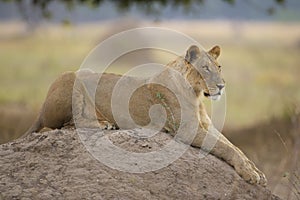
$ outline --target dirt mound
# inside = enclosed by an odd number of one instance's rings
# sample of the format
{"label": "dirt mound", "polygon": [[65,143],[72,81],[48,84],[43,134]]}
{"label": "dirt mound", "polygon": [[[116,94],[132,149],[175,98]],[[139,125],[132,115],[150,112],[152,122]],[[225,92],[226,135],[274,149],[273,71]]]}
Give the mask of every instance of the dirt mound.
{"label": "dirt mound", "polygon": [[[187,146],[187,151],[176,161],[159,170],[143,173],[128,173],[109,168],[94,158],[86,149],[75,130],[69,130],[65,129],[33,134],[27,137],[0,146],[0,199],[80,199],[84,198],[89,199],[279,199],[266,188],[250,185],[241,179],[231,166],[211,155],[201,158],[199,156],[199,149]],[[93,137],[95,141],[104,136],[109,138],[113,144],[130,151],[143,152],[155,151],[163,147],[167,142],[173,139],[165,133],[160,133],[150,138],[136,139],[125,131],[104,131],[98,132],[91,129],[84,129],[88,137]],[[136,129],[130,132],[140,134],[141,130]]]}

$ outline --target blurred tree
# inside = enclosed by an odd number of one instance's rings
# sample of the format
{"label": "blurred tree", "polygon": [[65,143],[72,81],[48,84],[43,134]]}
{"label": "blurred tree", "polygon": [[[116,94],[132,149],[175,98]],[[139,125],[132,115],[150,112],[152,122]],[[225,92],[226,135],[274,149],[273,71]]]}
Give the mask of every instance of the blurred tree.
{"label": "blurred tree", "polygon": [[[51,18],[51,13],[48,9],[49,4],[53,2],[59,2],[65,5],[68,9],[72,10],[76,4],[85,5],[91,8],[96,8],[100,6],[105,2],[109,2],[114,4],[116,8],[117,8],[121,11],[125,11],[129,10],[132,6],[136,6],[147,13],[150,14],[155,11],[155,7],[166,7],[167,5],[171,5],[175,7],[179,7],[180,6],[188,9],[192,7],[192,5],[199,4],[203,6],[206,0],[0,0],[0,1],[5,2],[14,2],[20,5],[29,3],[32,7],[40,9],[41,12],[44,18],[48,19]],[[274,3],[280,5],[284,5],[286,0],[273,0]],[[221,0],[227,3],[233,5],[235,4],[236,0]],[[274,9],[273,7],[266,10],[270,14],[269,10]]]}
{"label": "blurred tree", "polygon": [[[28,26],[28,30],[33,30],[42,19],[52,19],[53,15],[48,6],[52,3],[60,4],[64,5],[67,9],[71,11],[77,6],[85,6],[92,9],[96,9],[105,3],[109,3],[113,4],[116,9],[120,12],[124,12],[129,11],[132,7],[136,7],[141,12],[147,15],[151,15],[158,16],[163,8],[170,6],[175,9],[181,8],[188,13],[195,10],[205,6],[205,2],[209,0],[0,0],[0,1],[5,2],[11,2],[16,4],[18,8],[20,14],[23,19],[27,22]],[[261,12],[271,15],[276,11],[274,4],[275,5],[283,6],[287,0],[269,0],[272,5]],[[220,0],[233,6],[234,6],[237,0]],[[70,23],[69,19],[63,19],[62,22],[63,25],[69,25]],[[251,3],[251,0],[244,1]],[[256,10],[258,6],[254,6]]]}

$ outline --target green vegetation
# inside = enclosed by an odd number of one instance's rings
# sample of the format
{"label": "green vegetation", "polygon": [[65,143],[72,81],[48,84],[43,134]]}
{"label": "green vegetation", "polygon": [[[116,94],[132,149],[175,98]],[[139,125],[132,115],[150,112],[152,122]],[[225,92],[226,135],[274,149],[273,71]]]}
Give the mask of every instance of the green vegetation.
{"label": "green vegetation", "polygon": [[0,79],[0,103],[24,103],[33,106],[41,103],[44,98],[50,83],[61,73],[68,70],[76,70],[85,56],[92,46],[88,42],[80,39],[80,35],[76,36],[68,35],[71,33],[66,30],[62,34],[50,33],[38,33],[28,36],[17,36],[14,38],[8,38],[0,41],[0,64],[1,68]]}
{"label": "green vegetation", "polygon": [[[236,128],[247,126],[269,119],[275,116],[281,116],[286,108],[291,104],[299,102],[300,98],[299,82],[300,66],[300,48],[299,43],[300,25],[294,24],[253,23],[229,24],[221,22],[169,22],[161,25],[187,34],[197,39],[207,49],[216,44],[220,45],[222,49],[220,61],[226,82],[227,112],[225,126]],[[102,25],[85,25],[65,27],[51,26],[42,27],[33,34],[27,35],[20,31],[20,24],[0,24],[1,30],[5,30],[0,33],[0,111],[2,115],[0,122],[0,128],[2,132],[21,134],[30,124],[16,126],[8,124],[11,120],[20,122],[25,118],[30,123],[40,107],[50,85],[60,73],[70,70],[77,70],[85,57],[98,43],[113,34],[113,22],[111,28],[107,23]],[[164,54],[155,53],[150,55],[165,64],[171,59]],[[127,71],[129,65],[116,62],[117,66],[116,73]],[[7,110],[8,105],[17,108],[13,114],[18,116],[10,116],[11,112]],[[201,27],[201,31],[195,29],[186,27]],[[139,56],[139,59],[147,58]],[[23,106],[27,115],[24,114]]]}

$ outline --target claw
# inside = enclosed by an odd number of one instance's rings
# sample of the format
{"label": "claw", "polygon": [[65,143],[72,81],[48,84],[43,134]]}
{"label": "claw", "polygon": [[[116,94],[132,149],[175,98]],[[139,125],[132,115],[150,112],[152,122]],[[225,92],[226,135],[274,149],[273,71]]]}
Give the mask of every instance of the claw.
{"label": "claw", "polygon": [[117,127],[113,124],[107,121],[101,121],[100,123],[99,121],[100,127],[101,129],[106,130],[115,130],[116,128],[114,127]]}
{"label": "claw", "polygon": [[265,175],[258,169],[256,167],[252,161],[248,160],[244,160],[243,164],[237,168],[236,169],[238,173],[239,173],[242,178],[251,184],[255,184],[263,186],[265,186],[267,185],[267,181]]}

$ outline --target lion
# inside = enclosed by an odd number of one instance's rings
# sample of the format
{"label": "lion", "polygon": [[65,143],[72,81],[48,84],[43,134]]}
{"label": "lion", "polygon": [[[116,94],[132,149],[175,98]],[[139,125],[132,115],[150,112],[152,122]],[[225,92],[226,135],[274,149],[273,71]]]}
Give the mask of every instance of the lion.
{"label": "lion", "polygon": [[[126,129],[149,126],[148,125],[161,127],[163,131],[168,132],[174,137],[178,129],[181,125],[193,120],[197,122],[196,133],[192,138],[190,145],[204,149],[202,144],[206,136],[216,139],[216,143],[209,152],[219,158],[222,159],[232,166],[243,179],[252,184],[266,185],[266,180],[265,176],[242,152],[215,129],[205,109],[203,98],[206,97],[215,100],[219,99],[225,87],[225,82],[221,74],[221,67],[217,61],[221,51],[219,46],[215,46],[208,51],[200,49],[195,44],[189,47],[184,56],[180,56],[175,60],[166,65],[164,69],[154,76],[146,78],[141,78],[105,73],[95,73],[91,71],[85,70],[63,73],[51,86],[37,118],[25,135],[39,131],[45,127],[53,129],[60,128],[71,125],[76,125],[76,127],[97,127],[103,129],[113,129],[117,128]],[[125,91],[127,86],[133,85],[138,85],[142,86],[133,91],[129,98],[128,102],[123,103],[123,98],[131,92]],[[188,131],[178,139],[185,141],[191,138]],[[160,105],[165,109],[152,109],[152,105]],[[125,108],[130,114],[129,116],[119,111]],[[182,113],[188,110],[189,112],[188,117],[183,118]],[[120,80],[123,83],[118,85],[119,92],[113,92]],[[111,105],[117,98],[116,108],[113,110]],[[161,116],[165,116],[166,120],[164,122]]]}

